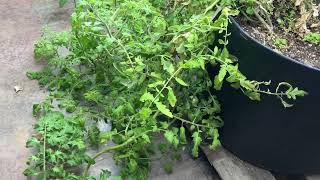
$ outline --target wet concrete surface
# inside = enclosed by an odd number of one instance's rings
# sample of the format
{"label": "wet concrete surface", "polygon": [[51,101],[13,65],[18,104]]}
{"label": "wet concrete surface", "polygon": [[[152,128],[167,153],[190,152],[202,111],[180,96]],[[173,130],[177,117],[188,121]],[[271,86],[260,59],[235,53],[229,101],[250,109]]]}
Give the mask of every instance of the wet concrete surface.
{"label": "wet concrete surface", "polygon": [[[30,154],[30,150],[25,147],[25,142],[32,134],[32,126],[36,120],[32,116],[32,105],[44,99],[47,93],[44,89],[40,89],[36,81],[27,80],[26,72],[30,70],[34,71],[40,70],[42,65],[34,61],[33,54],[33,45],[37,39],[41,37],[41,30],[46,24],[59,31],[68,28],[69,24],[69,19],[72,9],[72,5],[62,9],[58,8],[58,0],[0,0],[0,125],[0,179],[9,180],[17,180],[26,179],[22,173],[26,166],[26,159]],[[162,169],[160,162],[154,162],[150,176],[150,179],[198,179],[214,179],[211,168],[207,163],[205,159],[194,160],[189,156],[189,152],[183,152],[183,160],[175,163],[174,172],[168,176]],[[107,155],[93,167],[91,173],[96,173],[103,168],[110,167],[115,172],[119,171],[112,160],[110,155]],[[14,86],[21,86],[24,90],[17,93],[14,90]]]}

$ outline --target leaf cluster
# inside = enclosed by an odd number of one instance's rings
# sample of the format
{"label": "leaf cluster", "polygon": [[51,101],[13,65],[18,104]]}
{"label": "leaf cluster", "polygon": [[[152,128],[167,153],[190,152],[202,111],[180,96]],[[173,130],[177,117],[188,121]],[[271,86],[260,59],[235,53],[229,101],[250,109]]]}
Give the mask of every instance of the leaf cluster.
{"label": "leaf cluster", "polygon": [[[83,118],[79,117],[66,118],[62,113],[53,111],[47,113],[41,117],[34,127],[37,133],[27,141],[27,147],[29,148],[33,147],[39,150],[36,154],[30,156],[27,163],[29,166],[23,173],[28,177],[36,177],[42,179],[45,177],[49,179],[57,178],[62,179],[80,179],[77,175],[70,170],[86,162],[91,158],[86,153],[86,147],[84,139],[84,125],[85,121]],[[34,107],[38,109],[38,106]]]}
{"label": "leaf cluster", "polygon": [[[29,165],[27,176],[35,176],[41,173],[48,178],[64,178],[74,175],[69,166],[87,165],[81,176],[90,180],[89,170],[95,159],[106,153],[112,153],[115,160],[122,168],[120,175],[125,179],[147,179],[153,148],[154,134],[161,133],[173,149],[177,149],[188,143],[192,143],[191,154],[197,158],[200,144],[209,143],[213,149],[220,145],[218,129],[224,123],[219,115],[221,107],[215,93],[222,89],[224,81],[254,100],[261,100],[261,94],[273,95],[280,98],[284,105],[286,99],[305,95],[303,91],[297,89],[272,92],[261,90],[260,86],[266,86],[270,83],[249,80],[239,71],[237,62],[227,51],[229,16],[237,15],[239,11],[232,9],[232,1],[224,0],[172,1],[174,0],[83,0],[78,3],[72,17],[71,30],[63,33],[45,33],[35,46],[35,57],[40,60],[44,60],[48,63],[42,71],[28,73],[28,77],[39,80],[40,84],[49,88],[51,92],[47,101],[34,107],[34,113],[42,115],[34,129],[45,138],[37,139],[37,165]],[[111,140],[114,143],[87,159],[85,148],[91,146],[107,145]],[[67,118],[55,111],[52,102],[56,102],[59,108],[76,117],[80,124],[74,123],[74,118]],[[101,120],[112,125],[111,131],[100,131],[97,125]],[[80,143],[67,153],[63,147],[71,142]],[[55,162],[49,157],[58,151],[64,154]],[[208,65],[218,69],[214,76],[207,71]],[[192,135],[192,142],[187,142],[186,129],[189,129]],[[69,51],[64,57],[58,52],[61,47]],[[109,177],[109,173],[105,169],[100,176]],[[51,172],[55,166],[61,168],[56,172]]]}

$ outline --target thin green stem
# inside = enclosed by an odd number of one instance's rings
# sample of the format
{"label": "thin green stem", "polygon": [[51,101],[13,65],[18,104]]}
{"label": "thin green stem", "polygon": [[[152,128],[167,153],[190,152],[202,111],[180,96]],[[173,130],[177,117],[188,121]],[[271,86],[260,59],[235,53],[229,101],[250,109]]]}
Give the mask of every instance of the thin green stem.
{"label": "thin green stem", "polygon": [[276,92],[274,93],[269,91],[255,90],[253,91],[264,94],[272,95],[277,96],[281,96],[286,94],[281,92],[281,93]]}
{"label": "thin green stem", "polygon": [[128,129],[131,124],[131,123],[134,118],[134,116],[132,116],[129,121],[125,129],[125,134],[126,134]]}
{"label": "thin green stem", "polygon": [[47,123],[46,121],[44,128],[44,138],[43,153],[43,168],[44,180],[46,180],[46,139],[47,127]]}
{"label": "thin green stem", "polygon": [[189,124],[194,125],[198,127],[204,127],[209,128],[209,126],[207,126],[195,123],[182,118],[177,116],[173,116],[173,118],[180,120],[182,122]]}
{"label": "thin green stem", "polygon": [[164,85],[162,89],[161,89],[155,97],[151,104],[150,103],[149,108],[156,100],[161,94],[162,92],[168,85],[175,76],[179,74],[182,69],[182,67],[179,67],[171,76]]}

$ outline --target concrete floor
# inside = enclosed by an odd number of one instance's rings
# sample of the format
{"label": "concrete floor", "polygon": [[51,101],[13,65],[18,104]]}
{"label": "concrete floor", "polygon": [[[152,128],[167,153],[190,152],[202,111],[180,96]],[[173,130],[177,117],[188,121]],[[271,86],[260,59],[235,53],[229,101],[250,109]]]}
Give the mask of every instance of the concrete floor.
{"label": "concrete floor", "polygon": [[[39,70],[42,65],[36,63],[33,58],[33,44],[41,36],[41,30],[44,25],[48,25],[57,30],[62,30],[68,28],[69,20],[69,16],[72,8],[58,8],[58,0],[0,0],[0,119],[1,123],[0,132],[0,179],[9,180],[17,180],[26,179],[22,173],[26,166],[26,159],[30,154],[29,150],[25,148],[25,142],[32,133],[32,126],[36,120],[32,116],[32,104],[44,99],[46,95],[46,91],[39,88],[37,82],[28,80],[25,74],[29,70]],[[155,162],[150,175],[150,179],[177,179],[190,180],[195,179],[199,180],[204,179],[216,179],[209,164],[203,159],[194,160],[189,156],[188,152],[182,152],[182,157],[183,161],[176,162],[173,173],[169,175],[165,174],[161,167],[161,162]],[[98,171],[101,168],[112,167],[114,172],[117,170],[108,154],[106,157],[93,168],[92,172]],[[21,86],[23,91],[16,93],[13,86]]]}
{"label": "concrete floor", "polygon": [[[22,173],[25,168],[25,162],[29,152],[25,147],[25,143],[27,139],[31,134],[32,125],[35,120],[32,116],[32,104],[40,101],[44,98],[46,93],[38,87],[37,82],[28,80],[25,74],[29,70],[39,70],[41,66],[33,61],[33,43],[41,36],[41,28],[46,18],[50,18],[50,16],[43,17],[44,9],[52,9],[51,4],[44,5],[49,2],[42,0],[0,0],[0,90],[0,119],[1,123],[0,132],[0,179],[11,180],[25,179]],[[57,28],[65,29],[68,24],[68,21],[62,21]],[[16,94],[13,87],[19,85],[24,90]],[[49,16],[50,11],[47,12]]]}

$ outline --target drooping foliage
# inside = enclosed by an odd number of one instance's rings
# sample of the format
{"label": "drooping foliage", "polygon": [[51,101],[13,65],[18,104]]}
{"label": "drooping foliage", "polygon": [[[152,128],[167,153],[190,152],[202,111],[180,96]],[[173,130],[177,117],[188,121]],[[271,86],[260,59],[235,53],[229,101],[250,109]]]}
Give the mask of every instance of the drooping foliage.
{"label": "drooping foliage", "polygon": [[[262,90],[260,86],[268,86],[270,82],[259,82],[250,80],[238,70],[238,62],[227,51],[229,17],[239,14],[231,0],[191,0],[187,1],[163,0],[81,0],[77,5],[72,16],[71,30],[59,33],[45,32],[42,38],[35,44],[35,57],[39,60],[45,60],[47,64],[42,71],[28,73],[29,78],[38,80],[41,85],[48,87],[50,94],[45,102],[34,105],[34,115],[41,117],[35,126],[37,134],[28,141],[28,146],[37,148],[37,153],[30,157],[25,174],[29,177],[41,177],[49,179],[94,179],[87,173],[91,166],[103,153],[112,153],[114,158],[122,168],[120,176],[124,179],[147,179],[155,134],[162,134],[173,149],[177,149],[188,143],[192,143],[192,155],[197,158],[200,144],[209,143],[212,149],[220,145],[218,129],[224,123],[219,115],[221,107],[215,93],[227,83],[251,99],[259,101],[262,93],[277,96],[285,106],[292,106],[284,100],[305,96],[305,92],[286,83],[281,83],[275,91]],[[87,155],[85,150],[90,146],[103,145],[110,141],[115,144],[92,156]],[[110,131],[103,131],[96,125],[101,121],[110,123],[112,127]],[[109,170],[103,170],[99,179],[107,179],[110,175]],[[82,174],[76,173],[75,169],[84,164],[87,165]],[[216,67],[216,74],[208,73],[206,66]],[[186,137],[186,128],[192,133],[191,142]],[[66,115],[57,112],[55,104],[63,111]]]}

